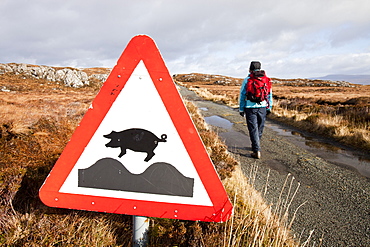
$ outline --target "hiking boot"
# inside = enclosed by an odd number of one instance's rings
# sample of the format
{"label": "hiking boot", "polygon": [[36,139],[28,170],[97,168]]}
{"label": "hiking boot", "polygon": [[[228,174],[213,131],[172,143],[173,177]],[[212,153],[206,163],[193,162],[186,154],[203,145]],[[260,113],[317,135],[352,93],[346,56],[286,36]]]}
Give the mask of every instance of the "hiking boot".
{"label": "hiking boot", "polygon": [[262,152],[259,151],[251,153],[251,157],[255,158],[256,159],[260,159],[261,157],[261,153]]}

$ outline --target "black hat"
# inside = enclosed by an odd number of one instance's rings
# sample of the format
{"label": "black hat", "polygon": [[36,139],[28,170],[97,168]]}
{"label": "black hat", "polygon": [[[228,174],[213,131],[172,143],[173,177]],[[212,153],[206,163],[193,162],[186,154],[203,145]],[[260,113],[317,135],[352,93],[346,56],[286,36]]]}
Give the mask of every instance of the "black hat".
{"label": "black hat", "polygon": [[250,70],[251,71],[260,70],[261,68],[261,63],[258,61],[252,61],[250,65],[249,71]]}

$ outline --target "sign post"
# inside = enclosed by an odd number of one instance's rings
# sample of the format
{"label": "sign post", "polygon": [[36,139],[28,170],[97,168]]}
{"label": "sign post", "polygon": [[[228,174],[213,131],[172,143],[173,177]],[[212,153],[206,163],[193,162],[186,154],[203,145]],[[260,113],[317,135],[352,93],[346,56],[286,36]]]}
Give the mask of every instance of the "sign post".
{"label": "sign post", "polygon": [[149,222],[149,218],[140,216],[133,216],[133,247],[143,247],[147,246],[148,240]]}
{"label": "sign post", "polygon": [[44,204],[55,207],[152,217],[219,222],[226,221],[232,214],[232,205],[177,89],[153,40],[144,34],[132,38],[83,118],[40,190],[39,195]]}

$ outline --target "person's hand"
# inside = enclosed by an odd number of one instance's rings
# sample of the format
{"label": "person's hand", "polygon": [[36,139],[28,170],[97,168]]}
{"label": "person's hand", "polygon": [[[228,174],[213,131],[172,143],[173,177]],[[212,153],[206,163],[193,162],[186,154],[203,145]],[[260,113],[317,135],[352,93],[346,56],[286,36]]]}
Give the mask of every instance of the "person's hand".
{"label": "person's hand", "polygon": [[239,112],[240,116],[244,117],[245,113],[241,111]]}
{"label": "person's hand", "polygon": [[271,113],[271,109],[267,109],[266,111],[266,115],[269,115]]}

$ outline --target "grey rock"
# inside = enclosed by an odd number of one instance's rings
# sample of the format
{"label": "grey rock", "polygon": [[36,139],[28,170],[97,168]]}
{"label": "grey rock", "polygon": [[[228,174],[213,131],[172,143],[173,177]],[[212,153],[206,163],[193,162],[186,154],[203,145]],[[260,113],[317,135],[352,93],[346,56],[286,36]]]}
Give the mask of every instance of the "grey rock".
{"label": "grey rock", "polygon": [[85,86],[90,85],[90,78],[98,79],[99,81],[104,82],[107,78],[109,74],[94,74],[89,77],[85,72],[79,69],[63,68],[59,69],[48,66],[38,66],[21,63],[22,64],[12,63],[7,64],[0,64],[0,74],[13,73],[23,75],[26,77],[30,77],[38,79],[45,79],[49,81],[56,82],[62,82],[65,86],[79,88]]}

